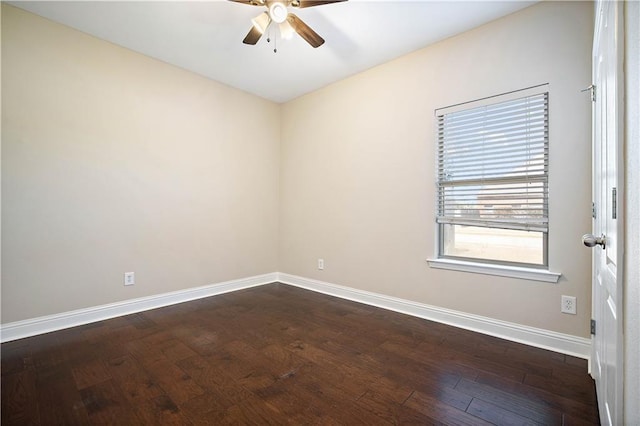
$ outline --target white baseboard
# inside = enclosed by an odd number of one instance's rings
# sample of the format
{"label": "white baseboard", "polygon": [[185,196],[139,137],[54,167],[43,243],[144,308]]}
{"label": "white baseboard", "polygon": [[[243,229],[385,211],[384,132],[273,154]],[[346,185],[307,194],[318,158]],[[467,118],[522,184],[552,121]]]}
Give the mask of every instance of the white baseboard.
{"label": "white baseboard", "polygon": [[522,325],[424,304],[333,284],[283,273],[278,273],[278,281],[283,283],[334,296],[426,319],[528,345],[574,356],[585,359],[589,359],[591,351],[591,340],[589,339]]}
{"label": "white baseboard", "polygon": [[167,293],[134,299],[46,316],[4,324],[0,325],[0,342],[6,342],[54,331],[139,312],[193,300],[275,282],[277,281],[277,272],[261,275]]}
{"label": "white baseboard", "polygon": [[390,310],[517,342],[582,358],[589,359],[591,351],[591,340],[583,338],[447,309],[329,283],[288,274],[275,272],[266,274],[168,293],[135,299],[5,324],[0,325],[0,342],[5,342],[121,316],[252,287],[278,282],[357,302]]}

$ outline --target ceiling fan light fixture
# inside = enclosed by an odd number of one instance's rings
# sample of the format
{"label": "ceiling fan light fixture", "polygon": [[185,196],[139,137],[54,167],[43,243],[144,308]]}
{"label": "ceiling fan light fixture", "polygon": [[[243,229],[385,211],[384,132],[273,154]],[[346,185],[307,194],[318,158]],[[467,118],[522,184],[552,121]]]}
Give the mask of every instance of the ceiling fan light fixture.
{"label": "ceiling fan light fixture", "polygon": [[279,25],[281,37],[284,39],[289,40],[292,38],[295,31],[294,29],[288,21],[284,21]]}
{"label": "ceiling fan light fixture", "polygon": [[270,19],[268,12],[264,12],[262,13],[256,17],[251,20],[255,28],[262,34],[266,31],[267,28],[271,21],[271,17]]}
{"label": "ceiling fan light fixture", "polygon": [[284,3],[278,2],[273,2],[269,7],[269,15],[272,20],[277,23],[281,24],[286,21],[288,14],[287,8]]}

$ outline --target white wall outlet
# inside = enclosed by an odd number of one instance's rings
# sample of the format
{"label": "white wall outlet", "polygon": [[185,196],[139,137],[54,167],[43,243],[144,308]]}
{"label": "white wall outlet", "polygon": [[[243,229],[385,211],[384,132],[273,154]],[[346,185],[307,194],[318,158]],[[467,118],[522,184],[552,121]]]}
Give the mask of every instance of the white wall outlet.
{"label": "white wall outlet", "polygon": [[576,297],[562,295],[561,298],[561,312],[575,315],[577,313],[576,306]]}
{"label": "white wall outlet", "polygon": [[124,285],[126,286],[130,286],[135,284],[135,273],[133,272],[125,272],[124,275]]}
{"label": "white wall outlet", "polygon": [[323,270],[324,268],[324,259],[318,259],[317,264],[318,271],[319,270]]}

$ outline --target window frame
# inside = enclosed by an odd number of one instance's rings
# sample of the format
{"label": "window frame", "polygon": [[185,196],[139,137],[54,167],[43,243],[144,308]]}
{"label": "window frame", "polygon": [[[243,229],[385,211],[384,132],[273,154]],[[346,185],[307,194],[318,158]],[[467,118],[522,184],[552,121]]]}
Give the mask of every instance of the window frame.
{"label": "window frame", "polygon": [[[523,271],[526,278],[544,281],[557,282],[560,274],[549,272],[549,215],[548,211],[550,171],[547,163],[544,168],[544,204],[547,208],[545,218],[547,222],[546,231],[533,231],[542,233],[542,263],[536,263],[518,262],[485,258],[468,257],[445,254],[445,225],[456,226],[456,223],[436,222],[437,227],[436,232],[437,236],[436,247],[437,259],[429,259],[429,264],[433,267],[449,269],[467,270],[471,272],[490,273],[497,275],[502,275],[502,273],[492,273],[500,269],[508,272],[516,271],[517,278]],[[441,108],[435,109],[435,116],[437,120],[443,115],[472,109],[484,106],[500,104],[519,99],[542,95],[546,95],[546,111],[544,116],[546,132],[545,153],[547,160],[549,153],[549,84],[544,84],[527,88]],[[441,188],[440,183],[441,169],[439,152],[436,156],[436,218],[440,217]],[[436,124],[436,149],[440,149],[441,144],[439,134],[440,126]],[[490,228],[492,227],[479,224],[473,226]],[[484,266],[488,270],[483,270]]]}

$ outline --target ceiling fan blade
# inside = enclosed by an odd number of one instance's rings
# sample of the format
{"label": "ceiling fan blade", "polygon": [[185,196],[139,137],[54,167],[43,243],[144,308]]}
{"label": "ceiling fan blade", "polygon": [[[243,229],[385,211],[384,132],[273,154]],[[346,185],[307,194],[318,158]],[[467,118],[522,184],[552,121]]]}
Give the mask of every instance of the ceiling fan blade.
{"label": "ceiling fan blade", "polygon": [[297,33],[313,47],[316,48],[322,45],[326,41],[306,24],[301,20],[293,13],[288,13],[287,20],[289,23]]}
{"label": "ceiling fan blade", "polygon": [[244,44],[254,45],[258,42],[261,37],[263,33],[257,28],[254,26],[252,26],[251,29],[243,41]]}
{"label": "ceiling fan blade", "polygon": [[255,45],[267,29],[271,21],[271,19],[266,11],[254,18],[252,20],[253,25],[249,32],[243,41],[246,44]]}
{"label": "ceiling fan blade", "polygon": [[255,6],[262,6],[265,4],[264,0],[228,0],[233,2],[240,3]]}
{"label": "ceiling fan blade", "polygon": [[346,0],[293,0],[291,5],[294,7],[301,8],[311,7],[334,3],[348,1]]}

